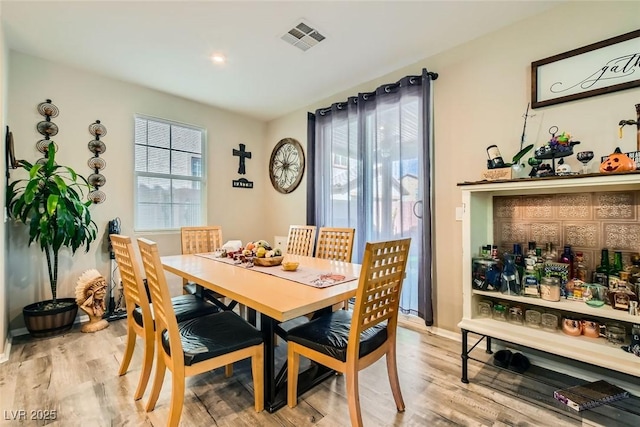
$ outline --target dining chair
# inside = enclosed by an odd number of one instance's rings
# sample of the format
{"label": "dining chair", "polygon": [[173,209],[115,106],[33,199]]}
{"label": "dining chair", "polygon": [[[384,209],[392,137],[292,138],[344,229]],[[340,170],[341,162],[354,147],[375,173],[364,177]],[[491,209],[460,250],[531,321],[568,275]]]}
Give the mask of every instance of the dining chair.
{"label": "dining chair", "polygon": [[[195,226],[193,227],[181,227],[181,254],[191,254],[211,252],[223,246],[222,233],[222,226]],[[190,282],[186,279],[183,279],[183,288],[186,293],[193,294],[197,294],[197,284]]]}
{"label": "dining chair", "polygon": [[350,418],[352,426],[362,426],[358,386],[358,372],[367,367],[386,355],[387,369],[392,392],[398,411],[402,412],[405,408],[399,384],[396,359],[396,338],[399,298],[405,273],[411,238],[366,244],[353,311],[341,310],[327,313],[307,323],[291,329],[287,334],[288,348],[288,406],[294,408],[297,404],[297,384],[301,355],[345,375]]}
{"label": "dining chair", "polygon": [[[133,244],[129,236],[111,234],[109,238],[112,244],[122,283],[127,313],[127,335],[124,355],[119,370],[119,376],[124,375],[127,371],[134,352],[136,337],[140,336],[143,340],[143,353],[141,373],[134,396],[135,401],[140,399],[144,393],[151,373],[154,351],[154,323],[153,306],[150,302],[139,264],[135,256]],[[180,321],[220,311],[217,307],[193,295],[182,295],[171,299],[175,314]]]}
{"label": "dining chair", "polygon": [[288,234],[286,252],[287,254],[307,256],[313,256],[316,233],[316,226],[291,225]]}
{"label": "dining chair", "polygon": [[316,258],[328,259],[347,262],[351,262],[353,248],[355,229],[353,228],[325,227],[320,227],[318,231],[318,238],[315,253]]}
{"label": "dining chair", "polygon": [[254,394],[254,407],[257,412],[262,411],[264,406],[264,379],[263,364],[264,354],[262,333],[232,311],[224,311],[180,322],[176,320],[170,300],[168,287],[156,243],[139,237],[138,244],[152,299],[155,306],[155,341],[157,346],[155,375],[146,411],[151,411],[155,408],[162,386],[166,370],[170,370],[172,374],[172,388],[168,422],[168,426],[177,426],[181,417],[185,391],[185,377],[196,375],[245,359],[251,358]]}
{"label": "dining chair", "polygon": [[[351,262],[353,248],[355,229],[353,228],[325,227],[320,227],[318,233],[318,238],[315,253],[315,258],[320,258],[346,262]],[[349,300],[345,300],[342,304],[335,305],[339,308],[348,309],[349,305]]]}

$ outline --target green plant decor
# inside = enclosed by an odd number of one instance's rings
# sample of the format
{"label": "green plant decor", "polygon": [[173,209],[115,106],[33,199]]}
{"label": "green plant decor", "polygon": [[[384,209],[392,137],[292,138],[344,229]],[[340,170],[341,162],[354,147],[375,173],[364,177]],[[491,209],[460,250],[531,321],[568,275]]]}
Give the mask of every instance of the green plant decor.
{"label": "green plant decor", "polygon": [[70,248],[73,254],[81,247],[85,246],[85,252],[89,251],[91,242],[97,238],[97,227],[88,209],[92,202],[84,200],[84,190],[91,190],[87,180],[69,167],[55,164],[55,147],[52,141],[47,149],[47,161],[33,165],[23,160],[19,161],[20,166],[29,173],[29,177],[12,182],[8,187],[7,196],[9,215],[17,221],[26,224],[29,228],[29,245],[37,241],[46,256],[52,299],[51,309],[58,306],[57,295],[58,263],[59,251],[64,247]]}
{"label": "green plant decor", "polygon": [[532,149],[534,145],[532,144],[531,144],[521,150],[512,158],[512,162],[510,163],[506,163],[505,166],[511,166],[519,164],[520,161],[522,157],[526,154]]}

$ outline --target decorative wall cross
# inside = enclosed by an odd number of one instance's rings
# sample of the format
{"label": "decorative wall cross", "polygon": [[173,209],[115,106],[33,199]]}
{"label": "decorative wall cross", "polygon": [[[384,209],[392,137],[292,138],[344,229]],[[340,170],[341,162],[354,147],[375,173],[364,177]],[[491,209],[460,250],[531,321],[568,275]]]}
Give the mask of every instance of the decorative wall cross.
{"label": "decorative wall cross", "polygon": [[[246,174],[245,159],[251,159],[251,152],[245,151],[245,144],[239,143],[239,149],[233,149],[232,152],[233,156],[239,157],[239,163],[238,174],[244,175]],[[248,180],[245,178],[239,178],[241,179],[231,181],[234,188],[253,188],[253,182]]]}
{"label": "decorative wall cross", "polygon": [[233,156],[238,156],[239,158],[239,164],[238,173],[242,175],[246,174],[245,165],[245,158],[249,158],[250,159],[252,157],[251,152],[245,151],[245,144],[240,143],[239,146],[240,150],[233,149]]}

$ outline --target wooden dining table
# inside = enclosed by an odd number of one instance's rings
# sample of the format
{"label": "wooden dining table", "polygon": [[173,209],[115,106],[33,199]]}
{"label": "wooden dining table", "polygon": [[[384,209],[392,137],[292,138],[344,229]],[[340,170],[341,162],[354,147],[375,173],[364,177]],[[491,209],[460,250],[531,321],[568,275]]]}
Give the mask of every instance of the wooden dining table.
{"label": "wooden dining table", "polygon": [[[319,271],[356,278],[352,280],[321,288],[314,287],[281,277],[261,272],[254,268],[247,268],[243,265],[235,265],[208,257],[196,254],[194,255],[177,255],[160,257],[165,270],[207,288],[248,307],[250,312],[257,313],[259,320],[259,326],[263,334],[265,347],[264,366],[265,408],[272,413],[286,404],[286,361],[277,374],[275,353],[276,343],[275,333],[279,328],[279,324],[308,314],[330,309],[334,305],[355,296],[361,265],[303,256],[285,255],[285,262],[299,262],[298,271]],[[326,367],[313,365],[308,369],[300,373],[298,395],[302,394],[321,382],[332,374]],[[253,315],[253,323],[257,324]]]}

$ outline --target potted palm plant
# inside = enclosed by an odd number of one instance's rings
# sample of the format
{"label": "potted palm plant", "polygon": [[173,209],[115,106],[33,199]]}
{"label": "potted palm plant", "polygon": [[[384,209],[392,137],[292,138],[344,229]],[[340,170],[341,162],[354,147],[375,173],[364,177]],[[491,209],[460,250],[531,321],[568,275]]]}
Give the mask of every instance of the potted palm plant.
{"label": "potted palm plant", "polygon": [[52,141],[48,147],[46,159],[33,165],[23,160],[19,161],[20,166],[28,172],[28,178],[16,180],[8,186],[7,198],[9,215],[14,219],[28,226],[29,245],[37,241],[46,258],[52,299],[35,303],[24,307],[23,314],[26,326],[32,336],[41,337],[53,335],[69,330],[73,324],[78,308],[74,298],[57,298],[59,252],[64,248],[70,248],[73,255],[82,246],[88,252],[91,242],[97,238],[97,227],[88,209],[92,202],[84,199],[84,190],[91,190],[87,180],[69,167],[56,164],[55,157],[55,145]]}

